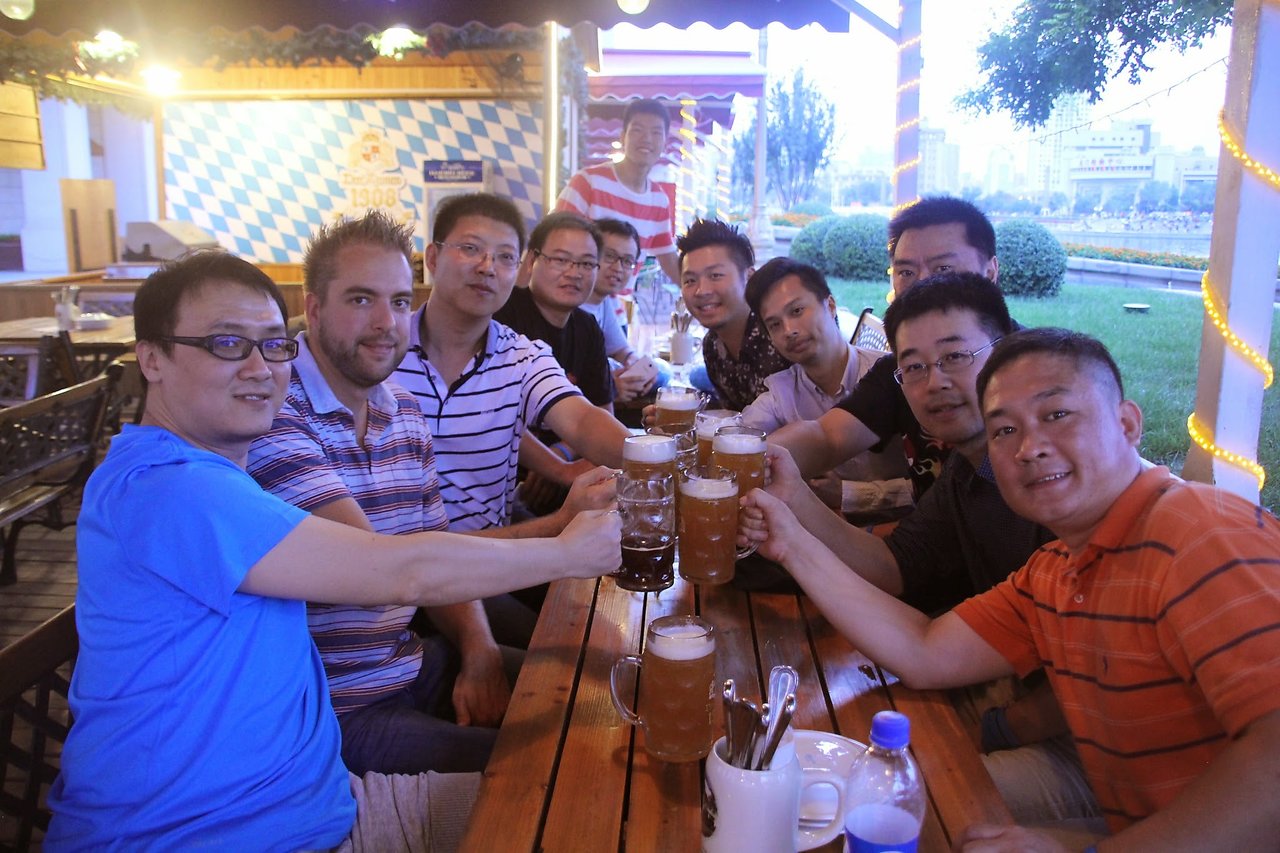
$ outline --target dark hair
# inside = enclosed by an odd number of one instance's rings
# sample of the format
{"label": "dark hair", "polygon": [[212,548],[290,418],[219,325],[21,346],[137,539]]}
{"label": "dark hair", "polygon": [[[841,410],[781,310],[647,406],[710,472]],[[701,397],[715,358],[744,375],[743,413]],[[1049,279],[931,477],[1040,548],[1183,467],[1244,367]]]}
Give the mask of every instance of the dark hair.
{"label": "dark hair", "polygon": [[902,323],[928,313],[967,310],[974,313],[983,329],[994,338],[1006,336],[1012,332],[1014,325],[999,287],[981,274],[966,272],[947,272],[925,278],[902,294],[896,297],[885,312],[884,322],[886,336],[893,351],[897,353],[896,333]]}
{"label": "dark hair", "polygon": [[996,372],[1024,356],[1042,353],[1069,358],[1079,371],[1087,366],[1100,381],[1111,386],[1120,400],[1124,399],[1123,381],[1118,367],[1106,346],[1096,339],[1086,334],[1061,328],[1041,327],[1020,330],[1003,338],[995,347],[977,376],[976,385],[980,404],[984,401],[986,388]]}
{"label": "dark hair", "polygon": [[740,271],[744,271],[754,266],[755,256],[749,238],[734,226],[720,220],[695,219],[686,232],[677,239],[676,244],[681,262],[689,254],[696,250],[710,246],[721,245],[727,248]]}
{"label": "dark hair", "polygon": [[603,244],[603,238],[600,230],[593,221],[571,211],[558,211],[547,215],[538,223],[530,234],[528,246],[531,251],[541,251],[552,233],[562,230],[582,231],[588,233],[592,238],[599,254]]}
{"label": "dark hair", "polygon": [[437,205],[434,216],[431,239],[437,244],[447,240],[461,219],[470,216],[481,216],[512,227],[517,235],[519,253],[525,251],[526,233],[524,220],[512,201],[490,193],[467,193],[447,197]]}
{"label": "dark hair", "polygon": [[136,292],[134,300],[134,327],[137,340],[157,343],[165,354],[172,352],[172,344],[162,339],[173,335],[177,324],[178,307],[185,296],[195,293],[211,282],[232,283],[269,296],[279,308],[282,324],[289,315],[281,292],[271,278],[251,263],[220,249],[207,249],[188,253],[177,259],[166,263],[146,279]]}
{"label": "dark hair", "polygon": [[625,135],[630,123],[635,116],[645,114],[653,115],[662,118],[665,132],[670,133],[671,118],[668,109],[659,101],[652,99],[638,99],[628,103],[624,110],[622,122],[622,131]]}
{"label": "dark hair", "polygon": [[630,222],[614,218],[601,218],[594,221],[601,234],[612,234],[630,239],[635,243],[638,255],[642,250],[639,233]]}
{"label": "dark hair", "polygon": [[322,225],[308,245],[304,258],[304,287],[309,292],[316,293],[323,301],[329,284],[337,274],[336,257],[344,247],[351,245],[367,245],[402,254],[412,270],[413,237],[411,225],[396,222],[385,211],[370,209],[363,217],[356,219],[347,218],[333,225]]}
{"label": "dark hair", "polygon": [[973,204],[963,199],[947,196],[932,196],[923,198],[901,211],[891,219],[888,228],[888,254],[893,257],[899,239],[905,231],[936,225],[959,223],[965,226],[966,242],[988,260],[996,256],[996,244],[994,228],[984,213]]}
{"label": "dark hair", "polygon": [[776,284],[784,278],[791,275],[797,276],[805,289],[809,291],[820,301],[824,300],[833,295],[823,274],[816,267],[785,257],[776,257],[767,262],[755,271],[746,282],[745,298],[752,312],[762,321],[761,308],[763,301]]}

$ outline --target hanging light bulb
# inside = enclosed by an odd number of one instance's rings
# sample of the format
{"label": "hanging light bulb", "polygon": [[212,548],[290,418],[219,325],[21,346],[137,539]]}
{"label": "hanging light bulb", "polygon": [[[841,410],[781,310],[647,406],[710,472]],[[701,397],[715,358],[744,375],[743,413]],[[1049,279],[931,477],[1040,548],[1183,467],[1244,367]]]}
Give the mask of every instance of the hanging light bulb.
{"label": "hanging light bulb", "polygon": [[14,20],[27,20],[33,15],[35,6],[35,0],[0,0],[0,13]]}
{"label": "hanging light bulb", "polygon": [[637,15],[642,13],[649,7],[649,0],[617,0],[619,8],[625,13],[631,15]]}

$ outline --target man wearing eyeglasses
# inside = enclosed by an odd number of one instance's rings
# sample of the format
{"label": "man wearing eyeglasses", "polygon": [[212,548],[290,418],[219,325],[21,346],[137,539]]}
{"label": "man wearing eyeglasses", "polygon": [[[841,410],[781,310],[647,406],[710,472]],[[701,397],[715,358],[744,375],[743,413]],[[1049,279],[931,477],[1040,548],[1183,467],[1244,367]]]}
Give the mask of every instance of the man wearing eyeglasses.
{"label": "man wearing eyeglasses", "polygon": [[603,237],[601,265],[593,292],[581,307],[595,318],[604,335],[606,353],[611,361],[616,400],[621,403],[628,403],[645,394],[669,378],[669,372],[663,377],[661,366],[655,364],[648,369],[636,364],[642,356],[630,346],[625,328],[620,319],[622,310],[617,294],[628,287],[638,267],[640,252],[639,236],[631,224],[620,219],[604,218],[595,221]]}
{"label": "man wearing eyeglasses", "polygon": [[[524,221],[512,202],[489,193],[450,196],[436,210],[431,243],[426,246],[423,259],[433,287],[428,301],[410,320],[410,349],[394,374],[395,380],[414,395],[428,419],[434,439],[437,467],[451,530],[475,530],[508,525],[511,520],[519,461],[563,486],[598,464],[620,467],[622,443],[629,432],[609,414],[588,401],[565,374],[547,345],[530,340],[493,318],[511,295],[525,245]],[[521,441],[530,428],[550,428],[586,458],[569,463],[545,447]],[[591,247],[572,259],[597,263],[593,241]]]}

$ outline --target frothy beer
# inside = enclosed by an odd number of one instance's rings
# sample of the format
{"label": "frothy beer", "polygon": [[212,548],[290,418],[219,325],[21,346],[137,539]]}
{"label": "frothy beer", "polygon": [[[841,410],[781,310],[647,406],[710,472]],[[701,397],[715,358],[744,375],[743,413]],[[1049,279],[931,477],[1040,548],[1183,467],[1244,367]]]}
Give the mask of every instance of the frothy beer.
{"label": "frothy beer", "polygon": [[694,761],[707,756],[712,742],[715,687],[715,639],[708,625],[683,617],[670,617],[653,621],[647,633],[640,678],[641,715],[644,720],[646,752],[655,757],[670,762]]}
{"label": "frothy beer", "polygon": [[736,539],[738,515],[738,486],[732,475],[726,469],[710,468],[691,471],[680,483],[679,523],[680,573],[685,579],[702,584],[721,584],[733,580],[737,556]]}
{"label": "frothy beer", "polygon": [[745,494],[755,488],[763,488],[764,482],[766,442],[764,430],[740,426],[725,426],[718,430],[713,441],[712,464],[735,471],[740,493]]}
{"label": "frothy beer", "polygon": [[695,422],[698,448],[697,464],[704,466],[711,464],[712,446],[715,434],[720,427],[738,422],[740,418],[740,413],[727,409],[704,410],[697,414]]}
{"label": "frothy beer", "polygon": [[685,431],[693,428],[696,415],[704,401],[702,395],[694,389],[675,387],[664,387],[658,389],[656,397],[656,425],[666,427],[670,430]]}
{"label": "frothy beer", "polygon": [[626,437],[623,446],[623,470],[629,476],[637,479],[669,473],[674,479],[676,472],[677,443],[675,437],[666,435],[645,434]]}

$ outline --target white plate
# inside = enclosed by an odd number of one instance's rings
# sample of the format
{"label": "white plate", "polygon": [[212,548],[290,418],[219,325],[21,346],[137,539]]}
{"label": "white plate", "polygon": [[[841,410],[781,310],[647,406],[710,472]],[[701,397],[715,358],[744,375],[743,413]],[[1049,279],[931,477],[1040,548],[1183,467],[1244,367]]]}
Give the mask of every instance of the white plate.
{"label": "white plate", "polygon": [[[814,767],[830,769],[842,777],[847,776],[855,759],[865,751],[866,746],[859,742],[832,733],[812,730],[793,730],[797,759],[802,767]],[[802,823],[812,822],[826,824],[834,816],[838,801],[835,791],[828,785],[815,785],[804,791],[800,805],[800,815]]]}
{"label": "white plate", "polygon": [[113,316],[103,313],[88,313],[80,315],[76,322],[78,330],[94,330],[107,328],[112,323]]}

